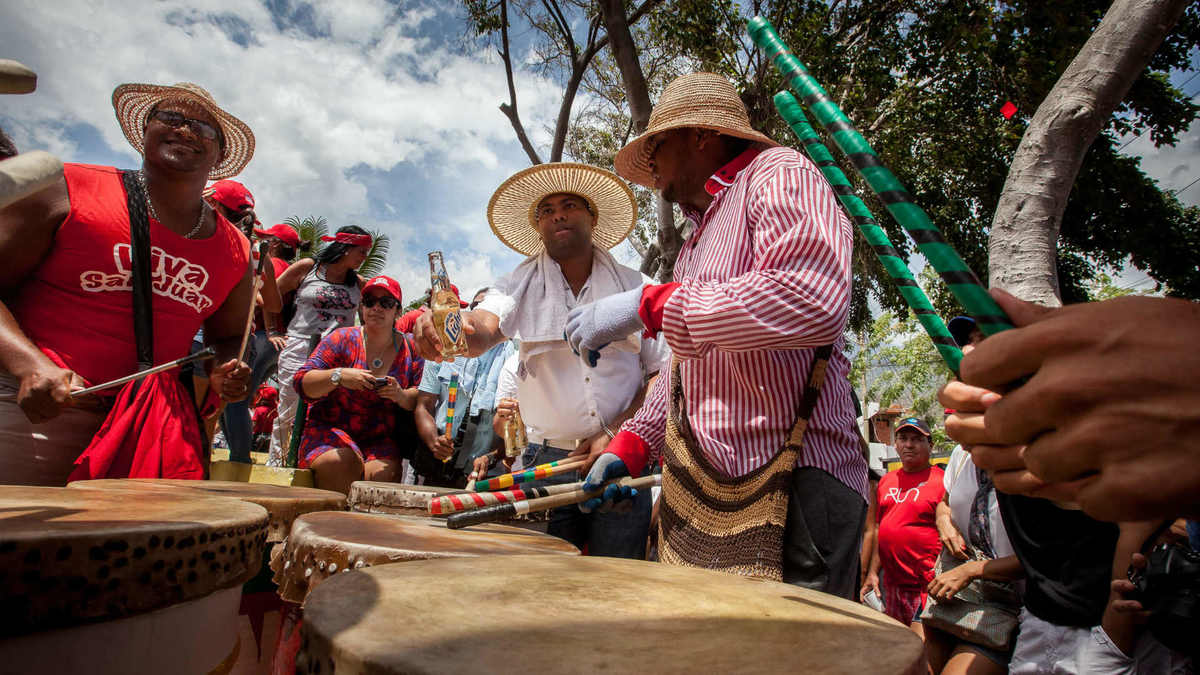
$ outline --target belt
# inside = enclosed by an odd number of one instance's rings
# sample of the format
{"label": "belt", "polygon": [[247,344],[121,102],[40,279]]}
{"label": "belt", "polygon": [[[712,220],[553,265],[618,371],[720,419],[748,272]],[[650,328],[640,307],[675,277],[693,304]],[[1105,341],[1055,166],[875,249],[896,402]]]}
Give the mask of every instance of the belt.
{"label": "belt", "polygon": [[563,439],[545,438],[540,442],[544,446],[569,452],[577,449],[578,445],[587,439]]}

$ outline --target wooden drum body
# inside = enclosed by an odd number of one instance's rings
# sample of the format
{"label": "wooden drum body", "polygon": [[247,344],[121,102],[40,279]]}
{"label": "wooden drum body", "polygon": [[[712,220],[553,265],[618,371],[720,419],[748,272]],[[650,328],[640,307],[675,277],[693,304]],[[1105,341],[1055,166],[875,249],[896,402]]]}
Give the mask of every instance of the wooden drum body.
{"label": "wooden drum body", "polygon": [[237,625],[241,646],[233,674],[269,672],[281,631],[288,632],[283,626],[295,624],[277,593],[268,564],[270,551],[286,539],[295,519],[303,514],[321,511],[345,511],[346,499],[341,493],[319,489],[226,481],[210,481],[163,479],[103,479],[73,482],[68,487],[145,494],[189,494],[231,498],[261,506],[269,515],[267,545],[258,563],[257,574],[244,585]]}
{"label": "wooden drum body", "polygon": [[376,514],[327,512],[307,514],[297,519],[286,544],[275,549],[271,563],[282,598],[294,602],[303,602],[311,590],[327,579],[354,569],[385,564],[437,558],[532,554],[538,553],[578,556],[580,550],[562,539],[503,525],[487,525],[461,530],[446,529],[445,520]]}
{"label": "wooden drum body", "polygon": [[177,673],[228,672],[237,654],[236,617],[242,584],[258,572],[267,533],[268,515],[260,506],[239,501],[193,495],[145,494],[132,499],[126,494],[95,490],[0,486],[0,584],[4,598],[0,621],[0,672]]}
{"label": "wooden drum body", "polygon": [[[786,584],[751,579],[718,572],[612,558],[545,556],[516,556],[499,563],[482,559],[431,560],[357,571],[331,580],[309,596],[297,672],[345,675],[365,673],[636,673],[917,673],[924,647],[915,634],[882,614],[840,598]],[[514,651],[513,639],[534,641]],[[407,630],[386,630],[391,626],[408,626]]]}
{"label": "wooden drum body", "polygon": [[351,511],[365,513],[379,513],[420,517],[429,517],[428,505],[431,498],[462,491],[450,488],[371,481],[357,481],[352,483],[348,497],[348,504]]}

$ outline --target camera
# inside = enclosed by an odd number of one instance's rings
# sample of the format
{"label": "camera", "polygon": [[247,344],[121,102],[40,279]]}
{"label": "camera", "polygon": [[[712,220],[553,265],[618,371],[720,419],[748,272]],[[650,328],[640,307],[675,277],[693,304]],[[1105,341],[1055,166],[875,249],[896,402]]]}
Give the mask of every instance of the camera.
{"label": "camera", "polygon": [[1134,596],[1150,614],[1148,629],[1162,644],[1181,653],[1194,655],[1198,652],[1196,638],[1200,633],[1200,555],[1182,543],[1161,543],[1148,554],[1148,564],[1144,570],[1131,570],[1129,576],[1136,588]]}

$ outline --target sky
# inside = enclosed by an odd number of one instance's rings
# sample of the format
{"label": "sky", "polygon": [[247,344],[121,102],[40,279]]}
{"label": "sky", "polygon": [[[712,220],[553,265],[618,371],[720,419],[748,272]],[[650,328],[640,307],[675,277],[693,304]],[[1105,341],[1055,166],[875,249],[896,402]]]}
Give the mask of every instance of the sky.
{"label": "sky", "polygon": [[[513,269],[522,259],[490,233],[485,208],[494,188],[529,163],[499,105],[508,99],[503,67],[495,53],[466,46],[467,29],[457,0],[261,0],[125,1],[99,0],[6,0],[0,4],[0,57],[18,60],[39,73],[38,90],[31,95],[0,97],[0,123],[21,150],[45,149],[67,161],[135,168],[141,161],[121,134],[111,107],[111,90],[122,82],[196,82],[210,91],[220,106],[249,124],[257,139],[255,157],[238,179],[255,194],[259,219],[267,226],[291,216],[321,215],[329,220],[332,229],[352,223],[388,233],[392,240],[387,273],[401,281],[407,303],[428,286],[427,252],[444,250],[451,279],[467,294]],[[1194,123],[1174,149],[1155,149],[1146,138],[1132,141],[1125,151],[1143,156],[1145,170],[1169,190],[1183,188],[1200,174],[1200,123]],[[519,71],[517,81],[521,117],[539,150],[547,148],[562,89],[556,83]],[[1200,204],[1199,183],[1178,194],[1186,204]],[[627,243],[616,251],[619,260],[637,265],[636,255]],[[1193,73],[1174,73],[1177,85]],[[1200,90],[1200,77],[1183,90]],[[1137,281],[1136,269],[1122,278]]]}

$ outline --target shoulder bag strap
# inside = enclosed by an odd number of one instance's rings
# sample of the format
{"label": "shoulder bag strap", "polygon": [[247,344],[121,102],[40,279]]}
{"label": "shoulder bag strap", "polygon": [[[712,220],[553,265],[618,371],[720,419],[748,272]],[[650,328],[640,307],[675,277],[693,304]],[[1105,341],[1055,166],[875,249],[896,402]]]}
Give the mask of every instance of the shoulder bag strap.
{"label": "shoulder bag strap", "polygon": [[134,171],[122,171],[121,176],[125,190],[130,226],[134,333],[136,340],[138,371],[145,370],[153,366],[153,338],[151,268],[149,225],[146,196]]}

